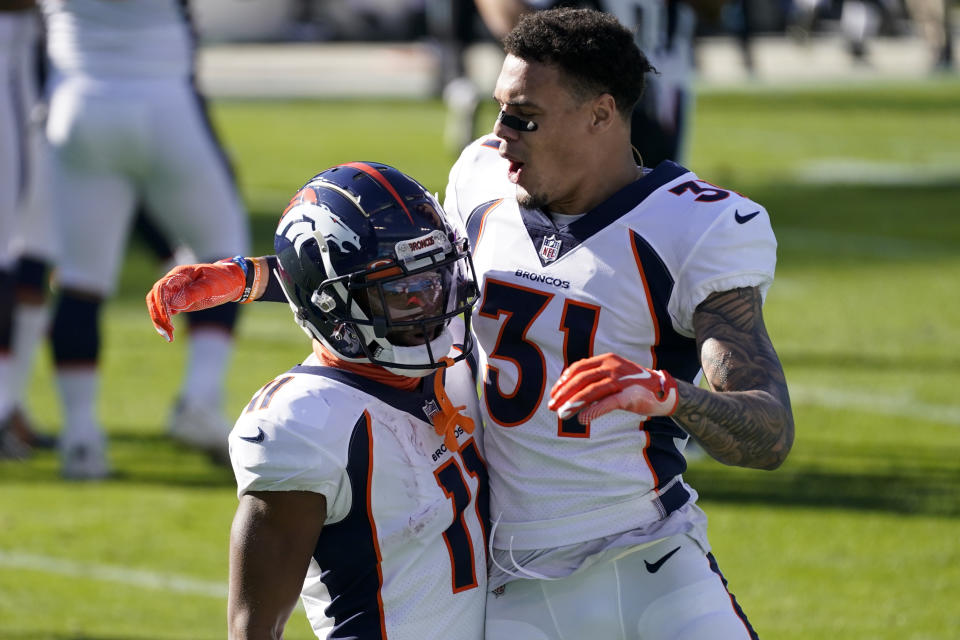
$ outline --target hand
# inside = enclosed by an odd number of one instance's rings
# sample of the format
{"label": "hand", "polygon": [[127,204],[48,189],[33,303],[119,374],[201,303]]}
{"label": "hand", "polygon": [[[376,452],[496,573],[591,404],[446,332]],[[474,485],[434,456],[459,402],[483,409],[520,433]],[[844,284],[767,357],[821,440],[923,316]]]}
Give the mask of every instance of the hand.
{"label": "hand", "polygon": [[620,409],[646,416],[670,416],[676,409],[678,401],[678,392],[676,380],[666,372],[645,368],[617,355],[609,353],[580,360],[566,368],[551,390],[551,397],[548,408],[557,412],[560,419],[566,419],[579,412],[579,423],[586,425],[592,420],[613,410]]}
{"label": "hand", "polygon": [[172,343],[174,330],[170,317],[177,313],[201,310],[238,300],[243,293],[245,285],[245,274],[240,266],[228,259],[217,263],[184,265],[176,267],[155,283],[146,297],[146,303],[153,324],[158,333]]}

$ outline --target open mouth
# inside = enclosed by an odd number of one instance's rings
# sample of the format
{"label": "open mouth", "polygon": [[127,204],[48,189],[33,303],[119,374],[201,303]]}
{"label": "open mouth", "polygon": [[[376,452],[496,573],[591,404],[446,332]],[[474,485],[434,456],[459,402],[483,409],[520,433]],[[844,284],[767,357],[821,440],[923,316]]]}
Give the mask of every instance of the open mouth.
{"label": "open mouth", "polygon": [[521,173],[525,163],[511,160],[508,170],[508,178],[511,183],[517,184]]}

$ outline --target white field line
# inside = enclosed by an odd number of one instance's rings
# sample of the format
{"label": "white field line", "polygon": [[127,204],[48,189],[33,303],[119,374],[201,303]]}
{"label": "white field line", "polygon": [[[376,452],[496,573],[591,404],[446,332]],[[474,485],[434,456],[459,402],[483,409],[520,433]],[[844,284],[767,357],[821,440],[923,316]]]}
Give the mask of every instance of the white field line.
{"label": "white field line", "polygon": [[789,390],[793,403],[811,405],[837,409],[852,409],[880,415],[936,422],[960,427],[960,406],[935,404],[920,402],[910,395],[875,393],[789,384]]}
{"label": "white field line", "polygon": [[859,255],[882,258],[947,257],[955,257],[957,253],[955,248],[929,240],[897,238],[844,231],[826,231],[785,226],[777,228],[778,243],[783,247],[800,250],[805,250],[813,246],[819,251],[851,255]]}
{"label": "white field line", "polygon": [[960,180],[960,168],[957,163],[957,157],[951,156],[941,158],[929,163],[911,165],[850,158],[828,158],[810,162],[795,171],[795,176],[799,182],[808,184],[829,185],[843,184],[916,186],[923,185],[953,184]]}
{"label": "white field line", "polygon": [[25,570],[106,582],[111,582],[135,587],[223,599],[227,598],[227,585],[221,582],[200,580],[180,575],[132,569],[117,566],[89,563],[81,563],[54,557],[6,550],[0,550],[0,568]]}

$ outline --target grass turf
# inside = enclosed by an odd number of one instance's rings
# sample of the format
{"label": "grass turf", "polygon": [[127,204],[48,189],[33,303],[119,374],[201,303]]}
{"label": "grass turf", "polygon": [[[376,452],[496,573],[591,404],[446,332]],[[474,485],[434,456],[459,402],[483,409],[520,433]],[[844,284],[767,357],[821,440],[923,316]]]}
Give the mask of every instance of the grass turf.
{"label": "grass turf", "polygon": [[[932,82],[895,86],[820,90],[711,92],[699,97],[689,163],[703,178],[746,194],[768,207],[780,242],[778,274],[765,308],[766,321],[790,381],[797,427],[796,446],[785,466],[772,473],[727,468],[707,460],[693,462],[687,477],[700,491],[717,557],[734,593],[762,638],[945,639],[956,637],[960,616],[954,600],[960,591],[960,371],[960,122],[956,117],[960,83]],[[227,534],[235,502],[232,474],[195,453],[179,449],[164,437],[164,422],[184,365],[184,324],[172,346],[154,335],[141,300],[159,270],[141,245],[131,246],[117,296],[105,310],[101,411],[118,476],[104,483],[76,484],[59,481],[55,456],[43,452],[27,463],[0,463],[0,639],[37,640],[203,639],[224,637]],[[437,129],[444,111],[437,102],[319,102],[229,101],[214,104],[213,115],[237,168],[243,195],[252,215],[256,252],[270,252],[275,218],[301,182],[333,163],[359,159],[393,163],[440,192],[452,159],[444,152]],[[283,305],[245,306],[228,386],[229,406],[237,412],[260,385],[304,356],[308,344]],[[56,431],[60,416],[45,352],[31,381],[30,411],[43,427]],[[313,637],[299,611],[286,631],[293,640]]]}

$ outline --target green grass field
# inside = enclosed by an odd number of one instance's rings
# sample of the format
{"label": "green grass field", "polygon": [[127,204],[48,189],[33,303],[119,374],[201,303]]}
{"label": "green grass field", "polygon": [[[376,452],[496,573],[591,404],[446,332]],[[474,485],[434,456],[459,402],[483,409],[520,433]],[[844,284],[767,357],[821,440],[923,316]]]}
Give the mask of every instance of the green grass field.
{"label": "green grass field", "polygon": [[[786,465],[772,473],[727,468],[708,460],[694,462],[687,477],[700,491],[716,556],[741,604],[762,637],[802,640],[953,639],[960,637],[960,263],[960,82],[943,81],[824,90],[710,92],[699,97],[689,163],[704,179],[741,191],[769,208],[780,243],[778,274],[764,313],[790,382],[797,428],[796,445]],[[100,406],[118,476],[104,483],[70,484],[58,479],[56,457],[46,452],[25,463],[0,462],[0,640],[204,640],[224,637],[228,530],[235,503],[232,473],[193,452],[178,449],[164,437],[165,419],[184,366],[184,334],[170,346],[153,333],[142,300],[158,269],[141,248],[132,246],[118,296],[105,310],[104,365]],[[253,222],[256,251],[270,252],[274,221],[294,190],[317,171],[343,160],[378,160],[397,165],[441,192],[450,162],[437,133],[443,107],[436,102],[215,102],[213,116],[235,162]],[[260,385],[304,356],[308,343],[283,305],[246,306],[229,383],[229,403],[237,412]],[[30,411],[44,429],[58,430],[59,411],[46,350],[31,382]],[[313,637],[301,612],[288,625],[288,639]]]}

